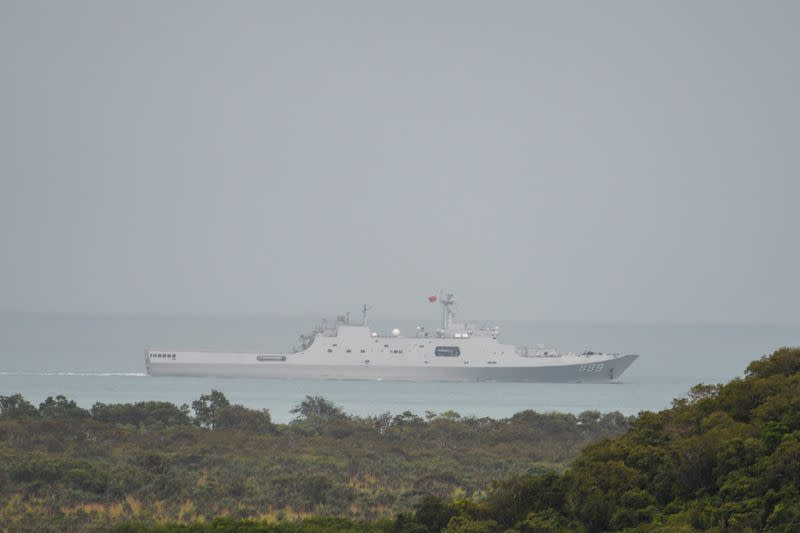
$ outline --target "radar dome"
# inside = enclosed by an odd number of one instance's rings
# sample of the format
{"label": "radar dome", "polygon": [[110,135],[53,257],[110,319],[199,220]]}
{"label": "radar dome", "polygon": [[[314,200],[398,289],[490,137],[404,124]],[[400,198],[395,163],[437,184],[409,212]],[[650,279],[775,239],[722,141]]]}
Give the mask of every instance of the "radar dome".
{"label": "radar dome", "polygon": [[395,327],[392,331],[392,335],[396,337],[400,335],[400,330],[396,328]]}

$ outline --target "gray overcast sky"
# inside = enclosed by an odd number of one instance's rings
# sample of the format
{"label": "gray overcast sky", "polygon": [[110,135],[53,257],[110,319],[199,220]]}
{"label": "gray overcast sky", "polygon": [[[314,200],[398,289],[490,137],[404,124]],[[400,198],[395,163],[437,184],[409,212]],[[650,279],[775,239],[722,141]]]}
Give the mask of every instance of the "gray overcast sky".
{"label": "gray overcast sky", "polygon": [[800,209],[800,3],[791,1],[581,2],[51,2],[1,0],[0,21],[0,310],[317,315],[372,303],[381,316],[436,317],[424,298],[444,287],[457,292],[462,313],[476,318],[710,322],[800,322]]}

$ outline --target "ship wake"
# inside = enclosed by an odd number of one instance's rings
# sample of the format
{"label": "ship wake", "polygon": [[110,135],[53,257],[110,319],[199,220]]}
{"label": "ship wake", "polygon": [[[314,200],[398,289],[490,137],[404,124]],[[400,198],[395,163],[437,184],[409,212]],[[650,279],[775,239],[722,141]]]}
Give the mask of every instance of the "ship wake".
{"label": "ship wake", "polygon": [[26,371],[12,372],[1,371],[0,375],[7,376],[65,376],[88,377],[145,377],[148,375],[143,372],[97,372],[63,371],[55,371],[33,372]]}

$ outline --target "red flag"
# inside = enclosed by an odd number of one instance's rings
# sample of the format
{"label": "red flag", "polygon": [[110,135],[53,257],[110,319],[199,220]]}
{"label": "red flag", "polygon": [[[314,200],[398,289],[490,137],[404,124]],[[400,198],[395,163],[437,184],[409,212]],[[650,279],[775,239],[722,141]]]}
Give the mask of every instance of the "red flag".
{"label": "red flag", "polygon": [[437,301],[438,299],[439,298],[435,295],[428,297],[428,301],[432,303]]}

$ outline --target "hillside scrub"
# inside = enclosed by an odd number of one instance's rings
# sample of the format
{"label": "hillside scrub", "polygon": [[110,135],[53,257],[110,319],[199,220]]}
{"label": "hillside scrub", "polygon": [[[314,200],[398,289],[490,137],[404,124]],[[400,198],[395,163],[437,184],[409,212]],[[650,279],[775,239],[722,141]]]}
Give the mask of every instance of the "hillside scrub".
{"label": "hillside scrub", "polygon": [[287,424],[273,424],[269,412],[232,404],[220,391],[213,391],[188,405],[151,401],[122,404],[97,403],[87,410],[62,396],[49,397],[37,407],[18,395],[0,396],[0,528],[52,531],[98,529],[136,523],[145,528],[168,521],[186,525],[227,515],[232,520],[252,519],[278,521],[326,531],[343,521],[321,522],[311,515],[342,517],[373,531],[379,525],[375,520],[410,511],[429,494],[445,500],[455,495],[466,498],[480,497],[493,481],[513,476],[563,470],[585,445],[624,433],[629,420],[620,414],[591,411],[578,415],[525,411],[505,419],[463,417],[456,412],[383,414],[363,418],[350,415],[323,397],[308,396],[294,409],[295,419]]}
{"label": "hillside scrub", "polygon": [[37,409],[18,395],[0,398],[0,495],[0,526],[13,529],[34,524],[40,529],[115,528],[119,531],[223,531],[283,533],[340,532],[423,533],[696,532],[800,532],[800,348],[784,348],[749,365],[744,376],[723,385],[698,384],[669,408],[656,413],[645,411],[630,421],[617,413],[603,415],[589,410],[579,416],[525,411],[503,420],[464,418],[453,412],[352,417],[323,398],[309,396],[293,410],[298,417],[288,425],[267,425],[266,412],[243,409],[232,419],[251,429],[229,429],[220,414],[231,407],[219,392],[204,396],[193,418],[185,406],[170,409],[155,402],[118,412],[160,412],[158,416],[122,416],[113,422],[98,419],[96,405],[88,417],[64,398],[49,399]]}
{"label": "hillside scrub", "polygon": [[[344,520],[325,523],[323,518],[277,522],[245,522],[221,518],[213,523],[166,524],[154,529],[138,524],[126,524],[124,531],[260,531],[273,533],[340,532],[427,533],[597,533],[607,531],[638,533],[708,532],[713,533],[755,532],[792,533],[800,531],[800,348],[784,348],[749,365],[744,376],[723,385],[697,385],[665,411],[640,413],[623,436],[601,440],[585,448],[564,473],[555,472],[514,475],[493,483],[487,491],[447,498],[431,495],[420,498],[411,512],[401,512],[391,521],[363,522]],[[530,421],[547,415],[549,427],[558,426],[559,416],[524,413],[510,419]],[[522,435],[515,435],[514,445],[522,445]],[[585,415],[590,422],[596,415]]]}
{"label": "hillside scrub", "polygon": [[[601,532],[605,531],[652,532],[708,531],[713,532],[800,532],[800,348],[784,348],[749,365],[744,376],[723,385],[697,385],[683,398],[675,400],[671,408],[657,413],[643,412],[635,419],[626,434],[591,445],[584,449],[563,475],[517,476],[494,484],[484,497],[472,500],[430,501],[413,514],[400,516],[393,531],[498,532]],[[438,505],[436,514],[425,510]],[[449,517],[445,526],[441,516]]]}

